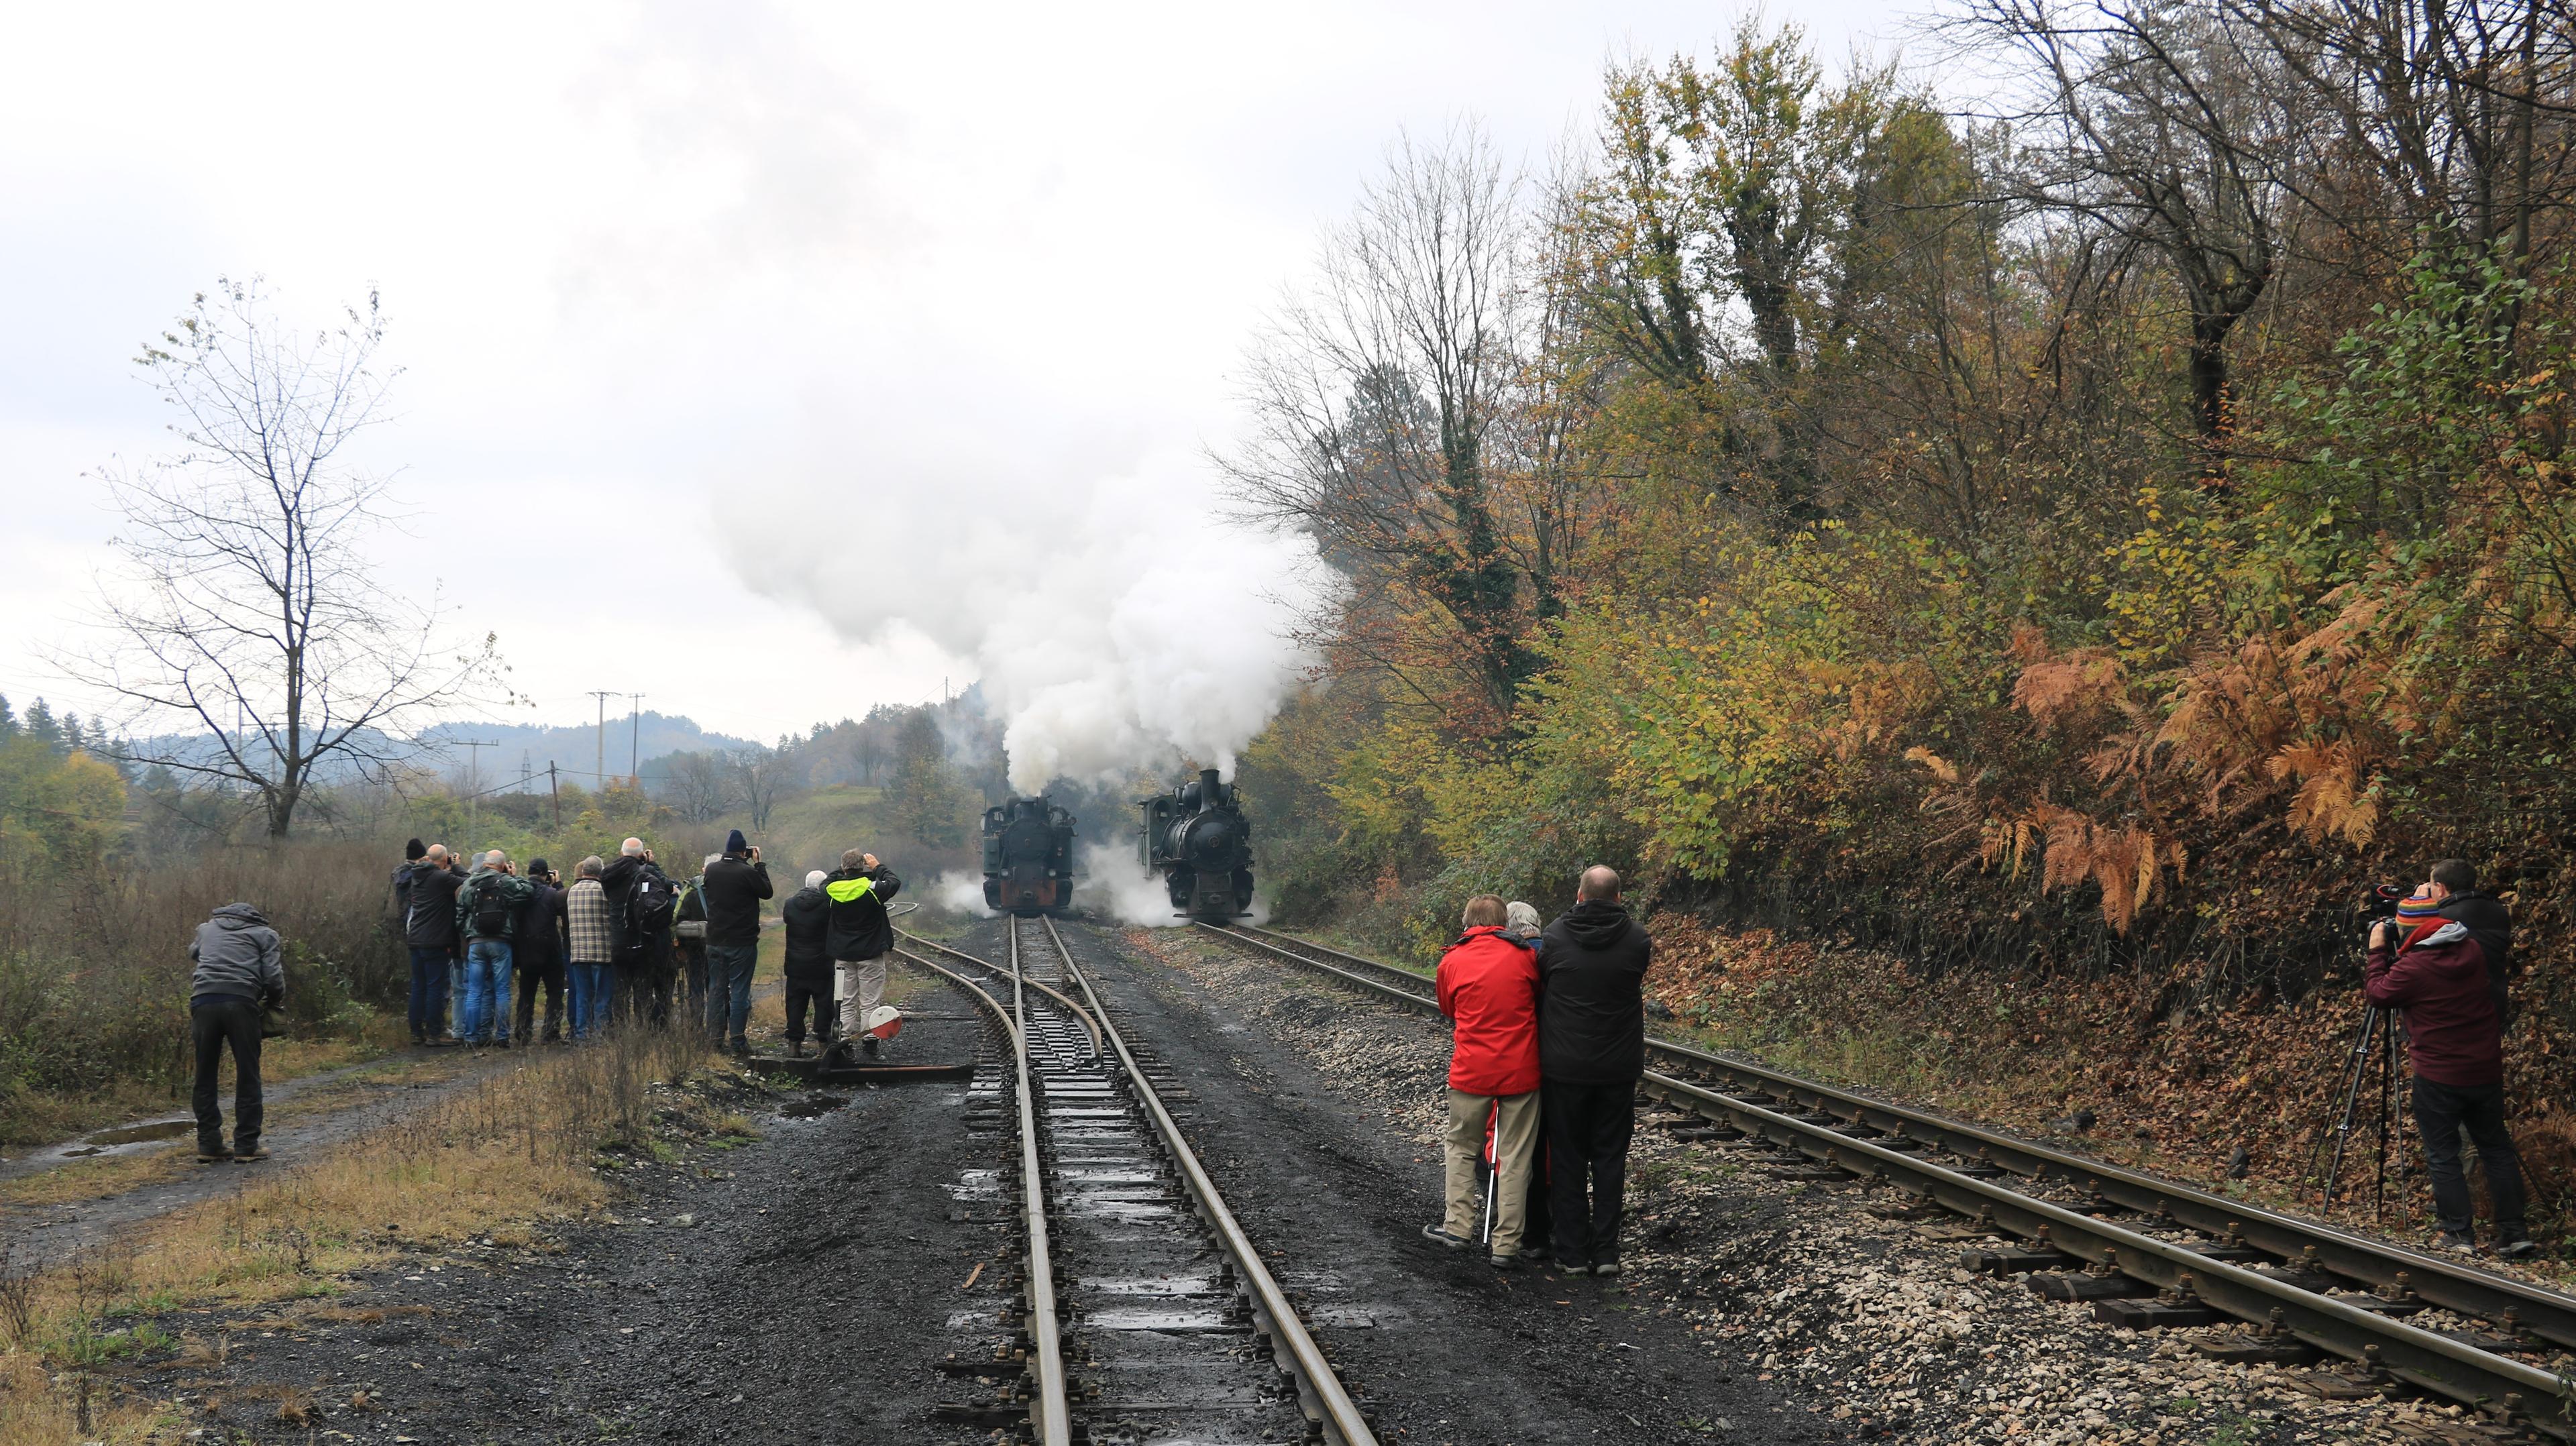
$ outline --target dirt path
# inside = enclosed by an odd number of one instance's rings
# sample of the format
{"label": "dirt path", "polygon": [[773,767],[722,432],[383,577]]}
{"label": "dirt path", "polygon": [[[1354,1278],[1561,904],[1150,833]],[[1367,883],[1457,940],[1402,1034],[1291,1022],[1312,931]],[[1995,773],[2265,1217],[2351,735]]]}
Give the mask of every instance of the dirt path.
{"label": "dirt path", "polygon": [[[291,1080],[265,1092],[268,1110],[264,1138],[276,1160],[250,1164],[199,1165],[193,1161],[194,1124],[168,1139],[146,1141],[119,1153],[114,1172],[83,1180],[76,1175],[111,1161],[63,1157],[59,1149],[15,1162],[6,1178],[34,1187],[53,1174],[73,1198],[37,1203],[0,1203],[0,1234],[13,1254],[49,1269],[127,1225],[223,1196],[257,1171],[284,1167],[291,1160],[372,1132],[479,1081],[536,1062],[537,1050],[488,1051],[424,1050]],[[231,1099],[223,1100],[229,1123]]]}

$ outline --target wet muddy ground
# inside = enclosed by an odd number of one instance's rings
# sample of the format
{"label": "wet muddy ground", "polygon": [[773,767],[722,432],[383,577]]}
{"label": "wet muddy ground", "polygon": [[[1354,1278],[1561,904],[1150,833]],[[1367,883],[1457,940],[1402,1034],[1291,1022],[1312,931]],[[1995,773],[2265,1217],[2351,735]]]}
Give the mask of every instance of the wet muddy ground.
{"label": "wet muddy ground", "polygon": [[[325,1308],[253,1322],[170,1319],[167,1329],[198,1334],[199,1349],[149,1367],[133,1388],[182,1398],[186,1415],[260,1439],[449,1442],[645,1440],[794,1443],[986,1441],[984,1426],[934,1420],[935,1403],[976,1398],[978,1385],[940,1370],[945,1357],[988,1350],[1009,1273],[1001,1257],[1018,1230],[984,1180],[1014,1143],[1008,1132],[969,1132],[966,1086],[931,1082],[898,1087],[783,1091],[755,1109],[759,1141],[624,1171],[629,1191],[610,1218],[561,1229],[524,1249],[479,1246],[406,1261]],[[1505,1275],[1418,1237],[1437,1209],[1439,1162],[1371,1098],[1339,1091],[1274,1031],[1274,1022],[1105,933],[1068,929],[1078,960],[1096,973],[1132,1042],[1152,1045],[1194,1091],[1182,1121],[1212,1173],[1389,1442],[1833,1441],[1849,1430],[1744,1363],[1716,1356],[1669,1307],[1610,1283],[1534,1270]],[[903,1059],[963,1056],[977,1033],[952,994],[938,994],[900,1040]],[[990,923],[956,942],[998,958],[1001,926]]]}

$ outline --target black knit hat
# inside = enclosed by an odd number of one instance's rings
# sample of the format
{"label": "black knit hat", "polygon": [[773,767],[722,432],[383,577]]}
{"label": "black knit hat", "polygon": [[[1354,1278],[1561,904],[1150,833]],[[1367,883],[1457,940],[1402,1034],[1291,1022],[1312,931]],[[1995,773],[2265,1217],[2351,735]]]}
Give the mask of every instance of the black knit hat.
{"label": "black knit hat", "polygon": [[543,875],[550,871],[547,861],[541,857],[531,859],[528,868],[528,872],[533,875]]}
{"label": "black knit hat", "polygon": [[426,853],[426,846],[419,838],[415,837],[408,840],[405,847],[405,860],[418,860],[424,857]]}

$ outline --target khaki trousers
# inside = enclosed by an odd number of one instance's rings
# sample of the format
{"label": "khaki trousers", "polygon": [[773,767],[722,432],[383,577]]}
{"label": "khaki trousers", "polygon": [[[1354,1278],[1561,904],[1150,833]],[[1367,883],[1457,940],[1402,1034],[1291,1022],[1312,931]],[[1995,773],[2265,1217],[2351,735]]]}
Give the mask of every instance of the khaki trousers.
{"label": "khaki trousers", "polygon": [[836,992],[840,998],[841,1037],[855,1043],[864,1031],[867,1015],[881,1004],[888,975],[888,967],[882,958],[863,961],[835,961]]}
{"label": "khaki trousers", "polygon": [[1446,1205],[1443,1229],[1460,1238],[1474,1239],[1480,1232],[1484,1201],[1477,1187],[1477,1166],[1483,1151],[1489,1107],[1499,1106],[1496,1121],[1496,1164],[1499,1175],[1490,1250],[1496,1256],[1516,1256],[1521,1248],[1529,1176],[1540,1119],[1540,1095],[1537,1091],[1502,1097],[1469,1094],[1448,1090],[1449,1115],[1444,1138]]}

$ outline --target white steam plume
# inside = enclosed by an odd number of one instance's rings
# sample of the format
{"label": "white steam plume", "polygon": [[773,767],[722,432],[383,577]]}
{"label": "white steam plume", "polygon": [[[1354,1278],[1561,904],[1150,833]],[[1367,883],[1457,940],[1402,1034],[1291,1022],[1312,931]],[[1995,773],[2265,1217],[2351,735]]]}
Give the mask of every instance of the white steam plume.
{"label": "white steam plume", "polygon": [[1289,635],[1319,587],[1313,551],[1306,539],[1242,532],[1216,519],[1194,458],[1087,481],[1044,475],[1007,456],[948,456],[916,465],[880,464],[869,481],[818,486],[786,513],[718,514],[733,565],[756,590],[814,607],[846,638],[882,643],[907,626],[976,670],[988,699],[1004,718],[1012,788],[1034,794],[1056,778],[1101,783],[1167,764],[1175,751],[1231,773],[1237,752],[1269,722],[1308,661]]}

